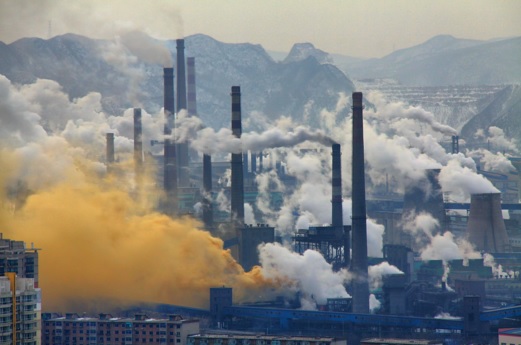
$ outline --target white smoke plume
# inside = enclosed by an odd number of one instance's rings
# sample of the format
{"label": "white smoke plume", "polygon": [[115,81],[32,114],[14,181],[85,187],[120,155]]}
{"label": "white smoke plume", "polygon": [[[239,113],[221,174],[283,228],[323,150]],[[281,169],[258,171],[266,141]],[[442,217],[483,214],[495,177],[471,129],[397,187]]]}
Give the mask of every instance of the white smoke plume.
{"label": "white smoke plume", "polygon": [[502,150],[510,151],[515,153],[519,153],[518,144],[518,140],[512,139],[507,138],[504,132],[501,128],[494,126],[490,126],[486,132],[482,129],[478,129],[475,134],[475,137],[483,140],[487,140],[491,150],[498,151],[504,151]]}
{"label": "white smoke plume", "polygon": [[257,224],[257,220],[256,222],[254,211],[250,203],[244,203],[244,218],[245,224],[253,224],[253,225]]}
{"label": "white smoke plume", "polygon": [[383,286],[383,277],[387,275],[396,274],[405,274],[395,266],[390,264],[386,260],[377,265],[369,266],[368,270],[370,286],[371,290],[377,289]]}
{"label": "white smoke plume", "polygon": [[374,294],[370,294],[369,299],[369,304],[370,312],[373,313],[378,310],[381,306],[381,302],[378,300]]}
{"label": "white smoke plume", "polygon": [[273,279],[282,283],[289,290],[295,293],[300,291],[301,304],[308,306],[316,306],[316,304],[326,304],[328,298],[345,298],[349,296],[343,285],[350,280],[349,272],[342,270],[334,272],[331,265],[327,263],[321,254],[312,250],[305,251],[303,255],[292,252],[286,248],[278,244],[265,244],[260,247],[260,261],[262,265],[262,273],[266,278]]}
{"label": "white smoke plume", "polygon": [[503,154],[499,152],[495,154],[488,150],[482,149],[467,151],[467,155],[474,158],[474,159],[479,160],[482,165],[481,168],[482,170],[508,174],[516,171],[516,169],[508,158],[508,157]]}
{"label": "white smoke plume", "polygon": [[481,258],[481,254],[475,251],[471,245],[466,241],[462,239],[456,241],[453,234],[448,231],[443,234],[439,234],[432,237],[431,242],[426,247],[421,250],[421,259],[425,261],[430,260],[442,260],[445,262],[452,260],[463,259],[470,259]]}

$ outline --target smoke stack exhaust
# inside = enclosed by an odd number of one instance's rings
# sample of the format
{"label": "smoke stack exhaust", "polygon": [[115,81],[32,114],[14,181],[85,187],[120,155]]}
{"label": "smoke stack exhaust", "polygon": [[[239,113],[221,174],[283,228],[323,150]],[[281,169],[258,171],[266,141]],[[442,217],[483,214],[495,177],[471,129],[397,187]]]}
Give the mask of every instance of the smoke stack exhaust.
{"label": "smoke stack exhaust", "polygon": [[203,154],[203,187],[204,191],[203,204],[203,221],[205,225],[207,230],[213,229],[213,218],[212,195],[212,169],[211,156],[207,154]]}
{"label": "smoke stack exhaust", "polygon": [[502,215],[501,206],[501,193],[487,193],[485,194],[471,194],[470,212],[468,221],[466,234],[469,241],[475,246],[476,250],[491,253],[509,252],[510,248],[508,236]]}
{"label": "smoke stack exhaust", "polygon": [[[243,170],[243,158],[242,153],[231,153],[231,219],[236,231],[238,237],[240,230],[244,224],[244,193]],[[240,138],[242,133],[241,112],[241,97],[240,86],[232,86],[231,91],[231,97],[232,103],[231,107],[232,113],[232,120],[231,122],[232,132],[235,137]]]}
{"label": "smoke stack exhaust", "polygon": [[142,181],[144,167],[143,164],[143,154],[142,131],[142,113],[141,108],[134,108],[134,118],[133,116],[134,124],[134,161],[136,181],[136,186],[139,187]]}
{"label": "smoke stack exhaust", "polygon": [[[177,107],[176,109],[178,116],[182,110],[187,111],[187,101],[186,80],[185,67],[184,44],[184,39],[176,39],[177,57]],[[179,186],[183,187],[189,187],[189,167],[188,142],[179,142],[181,143],[176,143],[178,159]]]}
{"label": "smoke stack exhaust", "polygon": [[365,195],[365,175],[364,148],[363,125],[363,107],[362,100],[363,96],[361,92],[353,92],[352,96],[353,106],[353,114],[352,175],[352,264],[351,268],[355,278],[352,285],[353,293],[353,313],[369,314],[369,296],[368,273],[367,240],[366,204]]}
{"label": "smoke stack exhaust", "polygon": [[164,113],[165,117],[164,134],[164,188],[166,196],[165,209],[165,213],[169,215],[175,215],[177,212],[177,181],[176,158],[176,152],[175,141],[171,138],[172,134],[172,129],[175,125],[174,98],[174,73],[173,68],[164,68]]}

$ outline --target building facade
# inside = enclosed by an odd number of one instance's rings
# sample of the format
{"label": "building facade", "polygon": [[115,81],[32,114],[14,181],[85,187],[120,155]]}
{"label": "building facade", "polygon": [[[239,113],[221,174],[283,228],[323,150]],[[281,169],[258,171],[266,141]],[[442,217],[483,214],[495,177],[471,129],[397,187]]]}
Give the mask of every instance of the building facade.
{"label": "building facade", "polygon": [[49,345],[63,345],[68,344],[83,345],[131,345],[153,344],[176,345],[185,345],[187,336],[199,333],[199,320],[193,319],[184,319],[178,315],[171,315],[166,319],[158,319],[150,318],[144,314],[136,314],[134,318],[125,318],[113,317],[109,314],[100,314],[98,318],[90,317],[81,317],[77,314],[69,313],[64,316],[46,313],[42,317],[42,344]]}

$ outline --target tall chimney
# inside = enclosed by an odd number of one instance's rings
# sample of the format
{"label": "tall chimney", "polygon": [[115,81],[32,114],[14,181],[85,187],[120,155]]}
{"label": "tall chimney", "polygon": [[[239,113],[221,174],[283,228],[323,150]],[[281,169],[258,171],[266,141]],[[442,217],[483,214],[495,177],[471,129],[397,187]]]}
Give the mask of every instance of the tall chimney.
{"label": "tall chimney", "polygon": [[187,60],[187,109],[189,116],[193,116],[197,114],[196,91],[196,85],[195,62],[195,57],[188,57]]}
{"label": "tall chimney", "polygon": [[142,131],[142,115],[141,108],[134,108],[134,118],[133,116],[134,124],[134,161],[136,182],[136,186],[139,187],[142,181],[144,168],[143,163],[143,154]]}
{"label": "tall chimney", "polygon": [[470,212],[467,225],[467,230],[466,234],[469,242],[473,244],[478,251],[485,251],[489,253],[510,252],[509,240],[508,236],[502,215],[501,206],[501,193],[487,193],[485,194],[471,194]]}
{"label": "tall chimney", "polygon": [[251,174],[252,174],[254,178],[255,173],[256,175],[257,169],[257,163],[256,165],[257,154],[253,152],[251,152],[251,158],[250,156],[251,166]]}
{"label": "tall chimney", "polygon": [[[184,39],[176,39],[177,55],[177,103],[176,109],[178,117],[182,110],[187,111],[187,101],[186,82],[185,67],[184,44]],[[178,159],[177,160],[178,164],[179,184],[182,187],[189,187],[189,167],[188,144],[187,142],[181,142],[177,143],[176,142]]]}
{"label": "tall chimney", "polygon": [[106,133],[106,157],[107,173],[111,173],[112,172],[113,164],[115,160],[114,139],[114,133]]}
{"label": "tall chimney", "polygon": [[259,173],[262,173],[263,171],[263,152],[261,152],[263,151],[259,152]]}
{"label": "tall chimney", "polygon": [[247,178],[248,176],[249,171],[248,152],[243,152],[243,178]]}
{"label": "tall chimney", "polygon": [[212,195],[212,169],[211,156],[207,154],[203,154],[203,187],[204,191],[203,204],[203,221],[205,225],[207,230],[213,229],[213,218]]}
{"label": "tall chimney", "polygon": [[369,313],[369,297],[368,274],[367,241],[366,207],[365,194],[365,174],[363,124],[363,109],[362,100],[363,96],[361,92],[353,92],[352,96],[353,106],[353,116],[352,173],[352,257],[351,268],[355,277],[352,284],[353,300],[353,313]]}
{"label": "tall chimney", "polygon": [[174,98],[174,73],[173,68],[164,68],[164,113],[165,117],[164,134],[164,188],[166,196],[165,209],[165,213],[169,215],[175,215],[177,212],[177,181],[176,158],[176,152],[175,141],[172,137],[172,129],[175,125]]}
{"label": "tall chimney", "polygon": [[343,220],[342,197],[342,187],[341,164],[341,145],[336,143],[332,145],[332,225],[335,229],[335,233],[338,237],[342,237],[344,241],[344,267],[348,268],[350,259],[350,250],[349,231],[344,231]]}
{"label": "tall chimney", "polygon": [[[242,153],[231,153],[231,219],[236,231],[238,237],[240,230],[244,224],[244,193],[243,170],[243,166]],[[242,133],[241,112],[241,97],[240,86],[232,86],[231,91],[231,97],[232,103],[231,107],[232,113],[232,120],[231,122],[232,132],[235,137],[240,138]]]}

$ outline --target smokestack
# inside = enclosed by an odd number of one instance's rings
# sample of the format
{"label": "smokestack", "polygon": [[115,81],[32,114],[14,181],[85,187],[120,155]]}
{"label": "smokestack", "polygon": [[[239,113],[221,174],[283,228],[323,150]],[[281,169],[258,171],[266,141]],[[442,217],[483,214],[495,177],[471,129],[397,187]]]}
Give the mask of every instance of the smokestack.
{"label": "smokestack", "polygon": [[368,274],[367,241],[366,207],[365,194],[365,174],[363,124],[363,109],[362,100],[363,96],[361,92],[352,92],[353,114],[352,174],[352,262],[351,268],[355,277],[352,284],[353,296],[353,313],[369,313],[369,297]]}
{"label": "smokestack", "polygon": [[459,153],[459,136],[452,136],[452,153],[455,154]]}
{"label": "smokestack", "polygon": [[[178,116],[182,110],[187,110],[187,101],[186,82],[185,67],[184,44],[184,39],[176,39],[177,57],[177,106],[176,108]],[[189,167],[188,142],[179,142],[181,143],[176,143],[177,149],[179,173],[179,185],[182,187],[189,187]]]}
{"label": "smokestack", "polygon": [[254,175],[255,175],[257,171],[257,167],[256,162],[257,157],[256,153],[251,152],[251,158],[250,156],[251,164],[251,174]]}
{"label": "smokestack", "polygon": [[501,193],[488,193],[484,194],[471,194],[470,212],[468,221],[466,234],[469,241],[475,246],[476,250],[491,253],[506,252],[510,252],[509,240],[508,236],[502,215],[501,206]]}
{"label": "smokestack", "polygon": [[332,226],[334,227],[336,235],[344,239],[344,267],[348,267],[350,259],[350,250],[349,231],[344,231],[343,220],[342,197],[342,188],[341,165],[341,145],[336,143],[332,145]]}
{"label": "smokestack", "polygon": [[243,153],[243,178],[247,178],[248,177],[249,169],[248,171],[249,166],[248,157],[248,152],[244,152],[246,153]]}
{"label": "smokestack", "polygon": [[[244,190],[242,153],[231,153],[231,219],[236,231],[238,235],[244,223]],[[231,91],[232,107],[232,120],[231,122],[232,132],[235,137],[240,138],[242,133],[241,112],[241,97],[240,86],[232,86]]]}
{"label": "smokestack", "polygon": [[203,154],[203,187],[204,191],[203,204],[203,221],[207,230],[213,229],[213,218],[212,195],[212,169],[211,156],[207,154]]}
{"label": "smokestack", "polygon": [[113,164],[115,160],[114,139],[114,133],[106,133],[106,161],[107,173],[111,173],[113,168]]}
{"label": "smokestack", "polygon": [[136,186],[139,186],[141,183],[143,172],[143,154],[142,131],[142,117],[141,108],[134,108],[134,160],[135,171],[136,181]]}
{"label": "smokestack", "polygon": [[193,116],[197,114],[196,91],[196,85],[195,62],[195,57],[188,57],[187,60],[187,109],[189,116]]}
{"label": "smokestack", "polygon": [[263,151],[259,152],[259,173],[262,173],[263,171],[263,152],[261,152]]}
{"label": "smokestack", "polygon": [[172,133],[172,129],[175,125],[174,100],[174,73],[173,68],[164,68],[164,113],[165,117],[164,134],[164,187],[166,198],[165,213],[169,215],[175,215],[177,212],[177,181],[176,158],[176,153],[175,140],[171,138]]}

